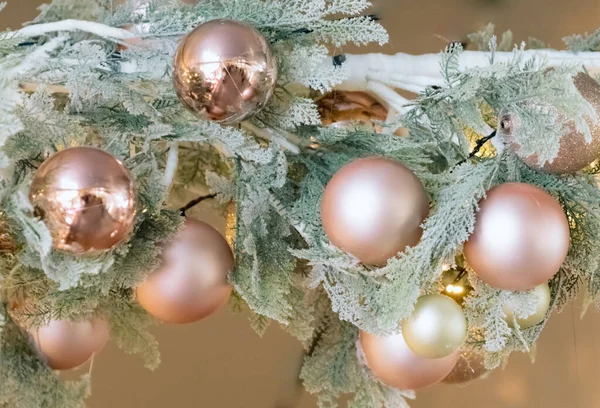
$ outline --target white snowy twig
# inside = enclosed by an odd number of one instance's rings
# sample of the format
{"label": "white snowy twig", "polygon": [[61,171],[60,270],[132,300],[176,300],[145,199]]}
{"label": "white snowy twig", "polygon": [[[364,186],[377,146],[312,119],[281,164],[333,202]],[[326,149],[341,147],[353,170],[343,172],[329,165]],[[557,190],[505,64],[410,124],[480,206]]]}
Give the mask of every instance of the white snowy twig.
{"label": "white snowy twig", "polygon": [[409,100],[405,98],[400,95],[394,90],[388,86],[380,82],[368,80],[366,83],[366,88],[362,91],[367,91],[373,94],[379,100],[385,102],[388,106],[401,113],[405,113],[408,109],[405,105],[410,104]]}
{"label": "white snowy twig", "polygon": [[271,141],[277,143],[281,148],[290,152],[294,154],[299,154],[300,150],[299,146],[291,139],[296,137],[288,133],[280,135],[277,134],[271,130],[266,128],[260,128],[256,126],[249,122],[243,122],[242,127],[253,134],[259,138],[267,141]]}
{"label": "white snowy twig", "polygon": [[68,19],[56,22],[30,25],[9,34],[9,38],[28,37],[26,38],[39,36],[53,32],[72,31],[81,31],[91,33],[103,38],[114,40],[123,40],[135,38],[136,34],[124,29],[110,26],[90,21]]}
{"label": "white snowy twig", "polygon": [[[426,86],[441,85],[443,78],[440,70],[441,54],[433,54],[413,55],[402,53],[389,55],[373,53],[375,54],[346,55],[345,64],[351,76],[335,88],[342,90],[365,91],[372,91],[371,82],[378,82],[388,86],[414,92],[418,92],[424,90]],[[549,65],[572,64],[584,66],[589,70],[600,67],[600,52],[583,52],[575,54],[569,51],[545,50],[527,50],[522,52],[525,58],[536,56],[547,61]],[[472,51],[464,51],[459,56],[459,65],[460,69],[489,66],[490,52]],[[514,52],[496,52],[494,58],[496,62],[507,62],[514,58]],[[326,63],[331,64],[331,59]]]}
{"label": "white snowy twig", "polygon": [[167,157],[167,161],[163,175],[163,185],[168,188],[171,186],[175,177],[178,165],[178,160],[179,150],[178,143],[173,141],[169,143],[169,149]]}

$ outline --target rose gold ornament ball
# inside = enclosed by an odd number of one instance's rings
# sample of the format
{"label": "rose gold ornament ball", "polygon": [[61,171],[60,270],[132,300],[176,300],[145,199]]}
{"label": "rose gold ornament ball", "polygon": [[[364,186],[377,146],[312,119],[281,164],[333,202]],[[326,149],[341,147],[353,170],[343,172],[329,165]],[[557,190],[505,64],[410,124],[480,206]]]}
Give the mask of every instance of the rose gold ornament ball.
{"label": "rose gold ornament ball", "polygon": [[485,367],[484,362],[484,358],[482,354],[472,350],[465,350],[460,353],[458,360],[451,372],[446,376],[442,382],[448,384],[461,384],[470,382],[481,377],[485,374],[489,372]]}
{"label": "rose gold ornament ball", "polygon": [[405,342],[402,334],[380,337],[360,331],[360,343],[368,366],[374,375],[385,384],[392,387],[405,390],[424,388],[439,382],[447,376],[455,365],[460,353],[457,351],[445,357],[437,359],[430,359],[419,356],[412,351]]}
{"label": "rose gold ornament ball", "polygon": [[415,246],[419,241],[422,234],[421,224],[429,213],[429,197],[423,186],[414,173],[398,161],[380,157],[369,157],[356,160],[341,168],[333,177],[326,187],[322,198],[321,209],[321,218],[326,235],[334,245],[353,255],[365,264],[380,265],[386,264],[387,260],[403,250],[408,246]]}
{"label": "rose gold ornament ball", "polygon": [[248,118],[262,109],[272,95],[277,78],[277,65],[266,39],[254,28],[242,22],[224,19],[218,19],[201,24],[188,34],[181,42],[176,53],[174,64],[173,81],[178,96],[185,106],[202,118],[225,124],[236,124]]}
{"label": "rose gold ornament ball", "polygon": [[77,253],[108,250],[128,237],[133,228],[136,211],[135,188],[130,172],[120,161],[105,151],[90,147],[75,147],[60,151],[49,158],[39,167],[35,174],[30,188],[29,197],[36,215],[40,216],[51,232],[54,248]]}
{"label": "rose gold ornament ball", "polygon": [[[586,142],[585,136],[577,131],[573,123],[568,123],[569,133],[561,138],[558,154],[551,162],[546,162],[540,167],[536,154],[524,157],[519,151],[519,145],[514,142],[516,134],[520,131],[521,121],[517,115],[507,112],[500,117],[499,136],[508,142],[509,148],[515,152],[523,161],[531,167],[542,170],[547,173],[556,174],[572,173],[581,170],[600,157],[600,121],[596,122],[588,118],[587,121],[591,131],[592,139],[590,143]],[[578,73],[573,80],[574,84],[581,94],[592,106],[600,117],[600,84],[586,73]]]}
{"label": "rose gold ornament ball", "polygon": [[168,323],[180,324],[195,322],[212,314],[228,300],[232,289],[227,281],[228,273],[234,269],[234,260],[232,252],[227,242],[220,233],[206,223],[189,218],[187,218],[184,227],[172,242],[167,245],[163,252],[163,264],[148,277],[146,281],[137,288],[137,298],[142,307],[150,314]]}
{"label": "rose gold ornament ball", "polygon": [[48,325],[32,330],[32,337],[39,351],[53,370],[67,370],[78,367],[87,361],[92,355],[101,351],[107,343],[109,336],[109,325],[104,319],[94,318],[90,320],[78,321],[52,320]]}
{"label": "rose gold ornament ball", "polygon": [[569,223],[558,201],[545,191],[535,186],[522,183],[506,183],[491,189],[479,204],[480,210],[477,215],[474,231],[464,246],[465,259],[479,277],[490,285],[499,289],[524,291],[546,282],[556,274],[566,258],[570,242]]}

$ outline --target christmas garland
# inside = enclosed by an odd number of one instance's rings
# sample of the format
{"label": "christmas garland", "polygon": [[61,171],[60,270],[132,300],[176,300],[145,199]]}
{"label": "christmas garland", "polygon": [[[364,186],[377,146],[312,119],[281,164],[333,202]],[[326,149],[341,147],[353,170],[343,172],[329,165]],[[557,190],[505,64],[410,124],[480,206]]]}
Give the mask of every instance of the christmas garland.
{"label": "christmas garland", "polygon": [[[228,301],[233,309],[244,309],[258,334],[274,319],[305,345],[306,355],[300,376],[307,390],[318,395],[320,406],[336,406],[338,397],[352,392],[354,407],[404,407],[413,390],[438,382],[460,383],[472,380],[499,366],[512,351],[530,351],[553,310],[560,310],[583,289],[591,305],[599,293],[600,193],[596,181],[600,151],[600,84],[585,70],[600,66],[600,32],[566,39],[574,52],[512,48],[512,38],[506,32],[498,46],[491,26],[469,37],[480,51],[465,51],[454,43],[439,55],[328,55],[327,45],[385,43],[388,35],[374,17],[363,14],[370,4],[363,0],[204,0],[193,6],[172,1],[128,2],[116,8],[106,0],[53,0],[29,26],[0,35],[0,151],[1,261],[0,405],[14,407],[82,407],[89,392],[89,374],[73,384],[60,380],[54,371],[78,367],[100,351],[109,339],[130,353],[142,354],[149,369],[158,367],[158,344],[147,330],[154,322],[191,323],[210,315]],[[209,200],[225,212],[228,226],[226,238],[189,214],[198,203]],[[396,93],[398,88],[419,94],[412,102]]]}

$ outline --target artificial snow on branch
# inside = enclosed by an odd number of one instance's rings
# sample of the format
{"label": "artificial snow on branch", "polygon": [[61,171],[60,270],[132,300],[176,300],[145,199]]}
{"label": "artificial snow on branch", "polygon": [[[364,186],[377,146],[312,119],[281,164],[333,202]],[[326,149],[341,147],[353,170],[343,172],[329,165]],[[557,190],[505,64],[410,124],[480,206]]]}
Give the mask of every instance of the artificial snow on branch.
{"label": "artificial snow on branch", "polygon": [[31,38],[57,32],[75,32],[80,31],[96,35],[102,38],[114,41],[136,38],[137,36],[134,32],[120,28],[110,26],[96,22],[70,19],[66,20],[42,24],[35,24],[27,26],[19,30],[9,33],[7,39],[20,38]]}
{"label": "artificial snow on branch", "polygon": [[[340,90],[374,92],[379,98],[398,110],[397,106],[401,99],[390,93],[388,89],[374,84],[382,84],[394,88],[416,93],[423,92],[428,86],[441,86],[444,82],[444,78],[439,68],[442,60],[441,54],[432,54],[414,55],[403,53],[392,55],[376,53],[355,55],[345,54],[346,59],[344,63],[350,74],[348,78],[335,87]],[[600,52],[583,52],[575,53],[567,51],[548,50],[526,50],[522,52],[525,59],[535,57],[542,61],[547,61],[548,66],[567,65],[579,66],[588,70],[600,69]],[[461,70],[489,66],[492,53],[488,51],[463,51],[458,58],[458,65]],[[514,58],[514,52],[494,52],[494,63],[510,63]],[[331,60],[326,64],[333,64]]]}
{"label": "artificial snow on branch", "polygon": [[[174,262],[219,254],[216,262],[197,261],[181,267],[188,276],[208,271],[220,282],[219,303],[233,291],[231,307],[248,313],[252,327],[261,335],[274,320],[305,345],[306,355],[301,374],[306,389],[318,395],[320,406],[336,407],[341,396],[354,393],[352,404],[356,408],[405,407],[413,392],[390,387],[412,388],[425,382],[384,383],[388,378],[367,360],[383,350],[361,344],[374,334],[394,337],[424,295],[455,295],[454,316],[467,317],[455,339],[456,352],[478,355],[490,370],[512,352],[530,350],[553,310],[558,310],[583,290],[591,300],[600,297],[600,194],[596,182],[600,141],[597,124],[599,83],[581,71],[600,67],[597,34],[567,40],[573,51],[512,49],[512,37],[505,34],[497,45],[490,27],[469,37],[481,51],[464,51],[455,45],[436,55],[349,55],[331,60],[329,49],[347,44],[384,43],[389,38],[380,23],[366,12],[367,0],[206,0],[186,6],[175,0],[131,1],[116,9],[106,0],[53,0],[30,26],[0,36],[0,211],[0,273],[4,291],[0,313],[0,405],[28,408],[40,406],[83,407],[89,381],[65,387],[51,370],[52,363],[31,344],[27,334],[56,322],[77,321],[83,328],[100,319],[103,332],[127,352],[141,354],[150,369],[159,363],[157,342],[147,330],[153,318],[199,318],[191,307],[211,297],[197,296],[201,286],[168,279]],[[479,227],[478,212],[493,188],[510,183],[524,184],[550,201],[563,232],[559,270],[542,271],[544,305],[529,291],[517,292],[485,283],[472,266],[463,248]],[[71,159],[82,178],[105,183],[91,188],[65,176],[68,189],[40,173],[56,164],[60,154],[73,147]],[[209,227],[190,218],[192,206],[208,199],[227,215],[227,242]],[[99,155],[126,176],[127,195],[103,178],[109,167],[100,167],[86,155]],[[192,31],[203,47],[190,57],[173,60],[183,35]],[[340,198],[333,182],[353,163],[366,172],[346,179],[347,194]],[[348,230],[334,231],[321,210],[327,192],[333,215],[342,215]],[[179,311],[181,297],[160,291],[166,281],[192,297]],[[378,256],[370,261],[347,245],[348,239],[358,241]],[[374,162],[396,169],[388,180],[368,165]],[[160,301],[170,301],[170,316],[160,317]],[[234,49],[232,57],[210,47],[216,43]],[[397,230],[410,231],[410,240],[398,239]],[[201,315],[214,311],[213,305],[201,305]],[[484,261],[493,254],[474,251]],[[410,209],[412,193],[420,198]],[[372,236],[373,229],[392,231]],[[102,250],[94,251],[102,234]],[[460,272],[446,284],[453,269]],[[398,91],[416,93],[409,99]],[[404,137],[394,134],[401,124]],[[554,175],[549,168],[567,172]]]}

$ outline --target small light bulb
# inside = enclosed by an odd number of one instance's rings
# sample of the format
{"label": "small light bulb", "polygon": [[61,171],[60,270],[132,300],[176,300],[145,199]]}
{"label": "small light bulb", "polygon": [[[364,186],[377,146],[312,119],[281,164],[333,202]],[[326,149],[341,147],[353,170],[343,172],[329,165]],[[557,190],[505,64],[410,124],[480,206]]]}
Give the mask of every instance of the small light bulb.
{"label": "small light bulb", "polygon": [[465,290],[465,288],[464,287],[452,284],[448,284],[445,289],[447,293],[454,294],[462,294]]}

